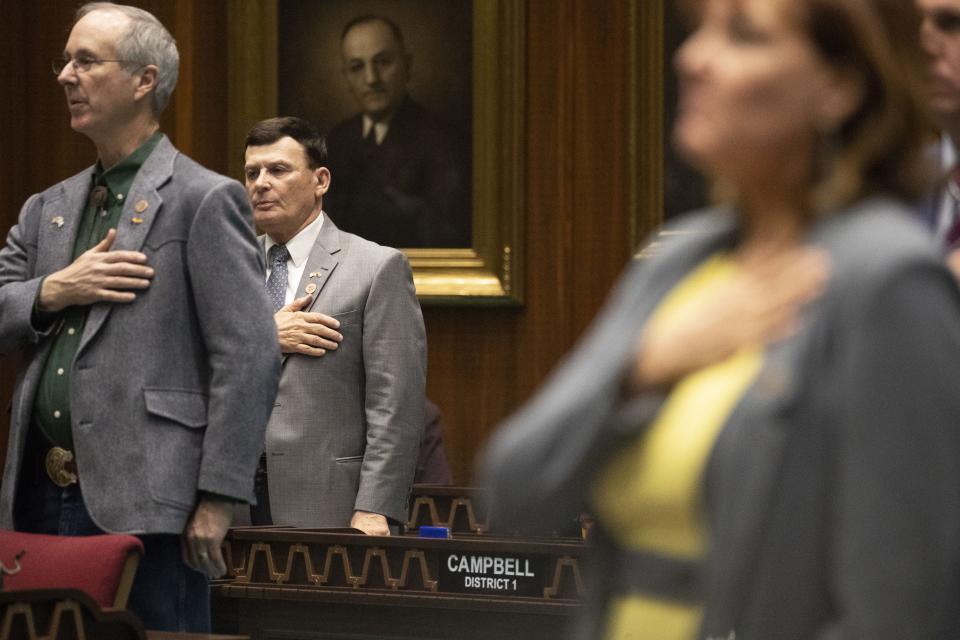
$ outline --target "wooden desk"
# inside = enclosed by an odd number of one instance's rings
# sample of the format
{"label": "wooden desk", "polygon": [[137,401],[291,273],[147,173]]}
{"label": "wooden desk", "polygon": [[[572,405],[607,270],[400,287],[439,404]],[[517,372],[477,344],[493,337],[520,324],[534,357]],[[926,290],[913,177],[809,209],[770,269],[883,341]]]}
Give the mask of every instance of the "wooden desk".
{"label": "wooden desk", "polygon": [[224,635],[212,634],[195,634],[179,632],[170,632],[154,631],[146,630],[146,636],[147,640],[249,640],[249,636]]}
{"label": "wooden desk", "polygon": [[562,636],[571,617],[579,610],[583,587],[579,564],[585,546],[577,540],[502,539],[486,535],[448,539],[425,539],[405,536],[373,537],[311,530],[250,528],[231,530],[227,543],[227,559],[234,578],[212,583],[214,631],[247,634],[254,640],[378,640],[449,639],[464,640],[497,639],[552,640]]}

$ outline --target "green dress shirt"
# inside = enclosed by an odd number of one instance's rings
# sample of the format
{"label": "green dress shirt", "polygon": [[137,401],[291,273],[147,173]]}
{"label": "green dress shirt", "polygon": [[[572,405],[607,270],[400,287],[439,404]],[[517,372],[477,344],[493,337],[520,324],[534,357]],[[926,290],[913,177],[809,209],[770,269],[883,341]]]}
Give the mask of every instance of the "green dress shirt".
{"label": "green dress shirt", "polygon": [[[51,349],[42,373],[34,405],[34,421],[51,444],[72,450],[73,446],[70,416],[70,379],[73,365],[90,306],[70,306],[61,312]],[[98,161],[93,176],[91,194],[80,225],[73,252],[73,260],[100,242],[111,228],[116,228],[125,202],[138,171],[163,136],[158,131],[136,150],[106,172]],[[93,196],[99,186],[106,189],[105,198],[98,202]]]}

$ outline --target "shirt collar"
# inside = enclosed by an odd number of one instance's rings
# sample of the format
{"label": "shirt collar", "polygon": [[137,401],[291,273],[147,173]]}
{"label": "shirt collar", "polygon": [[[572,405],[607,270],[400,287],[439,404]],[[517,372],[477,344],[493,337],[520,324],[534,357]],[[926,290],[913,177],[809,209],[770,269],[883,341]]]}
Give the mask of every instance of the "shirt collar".
{"label": "shirt collar", "polygon": [[[314,245],[322,227],[324,219],[324,213],[321,211],[317,218],[298,233],[286,243],[286,247],[290,255],[290,260],[294,267],[299,267],[308,259]],[[265,252],[269,253],[270,248],[277,243],[271,239],[269,235],[265,235]]]}
{"label": "shirt collar", "polygon": [[129,189],[137,173],[163,136],[159,131],[151,136],[134,151],[114,166],[105,171],[98,159],[94,172],[94,184],[102,184],[108,187],[111,193],[123,197]]}
{"label": "shirt collar", "polygon": [[362,136],[365,140],[372,126],[374,128],[374,132],[376,144],[380,145],[388,133],[390,124],[389,120],[374,122],[368,115],[364,114],[362,118],[363,126]]}

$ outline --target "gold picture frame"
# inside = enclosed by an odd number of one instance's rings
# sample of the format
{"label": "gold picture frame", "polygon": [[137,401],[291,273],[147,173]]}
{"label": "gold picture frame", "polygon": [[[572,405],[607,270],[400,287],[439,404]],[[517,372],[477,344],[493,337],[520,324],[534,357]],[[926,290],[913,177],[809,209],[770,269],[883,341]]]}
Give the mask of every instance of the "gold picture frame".
{"label": "gold picture frame", "polygon": [[[441,248],[403,249],[412,265],[417,293],[422,303],[454,305],[519,305],[523,302],[524,152],[525,4],[520,0],[473,0],[473,157],[472,246],[468,248]],[[259,120],[278,115],[277,0],[232,0],[228,6],[228,96],[229,100],[228,129],[232,147],[242,141],[250,127]],[[234,176],[243,173],[240,153],[230,157],[230,169]]]}

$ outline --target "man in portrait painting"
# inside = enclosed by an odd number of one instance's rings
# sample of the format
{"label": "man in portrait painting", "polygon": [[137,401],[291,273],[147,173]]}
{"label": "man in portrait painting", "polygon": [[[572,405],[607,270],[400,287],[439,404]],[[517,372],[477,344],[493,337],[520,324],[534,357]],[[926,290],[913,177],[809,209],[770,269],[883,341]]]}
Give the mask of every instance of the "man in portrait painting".
{"label": "man in portrait painting", "polygon": [[411,98],[407,89],[413,57],[406,51],[401,31],[393,21],[381,16],[365,15],[350,21],[341,34],[342,72],[361,112],[335,126],[328,135],[330,169],[335,178],[328,195],[330,213],[342,229],[385,245],[396,247],[470,247],[471,223],[466,148],[450,125]]}

